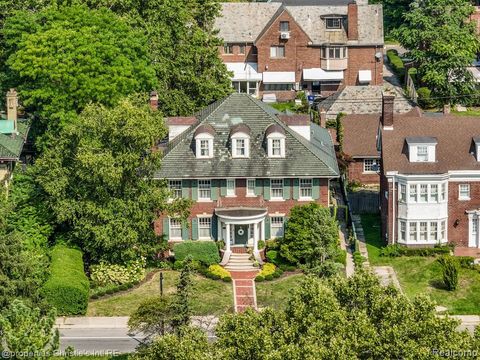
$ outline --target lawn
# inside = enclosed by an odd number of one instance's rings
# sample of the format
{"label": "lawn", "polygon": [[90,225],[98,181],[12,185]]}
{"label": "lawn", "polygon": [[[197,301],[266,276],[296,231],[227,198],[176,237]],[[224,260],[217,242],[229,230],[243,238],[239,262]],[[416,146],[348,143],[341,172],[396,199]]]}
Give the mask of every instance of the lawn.
{"label": "lawn", "polygon": [[[147,298],[159,295],[159,272],[153,278],[135,289],[128,292],[97,300],[90,301],[87,312],[87,316],[128,316],[137,309],[140,303]],[[225,283],[220,281],[216,281],[199,276],[195,276],[194,283],[194,292],[192,302],[192,306],[194,315],[219,315],[233,311],[233,292],[231,283]],[[164,271],[164,294],[171,294],[175,292],[175,285],[179,275],[178,271]]]}
{"label": "lawn", "polygon": [[380,236],[380,220],[379,216],[373,215],[362,215],[362,225],[367,242],[367,246],[370,264],[374,266],[388,265],[393,267],[396,272],[403,290],[407,296],[412,297],[421,294],[427,294],[439,305],[446,306],[451,314],[457,314],[480,315],[480,272],[474,270],[460,269],[459,278],[459,289],[453,293],[442,288],[442,278],[441,267],[436,261],[435,257],[407,257],[389,258],[380,256],[380,251],[383,246]]}
{"label": "lawn", "polygon": [[297,285],[299,281],[304,275],[302,274],[296,274],[289,276],[283,277],[275,280],[266,282],[256,283],[257,305],[261,308],[268,306],[277,309],[282,309],[286,306],[289,295],[289,291]]}

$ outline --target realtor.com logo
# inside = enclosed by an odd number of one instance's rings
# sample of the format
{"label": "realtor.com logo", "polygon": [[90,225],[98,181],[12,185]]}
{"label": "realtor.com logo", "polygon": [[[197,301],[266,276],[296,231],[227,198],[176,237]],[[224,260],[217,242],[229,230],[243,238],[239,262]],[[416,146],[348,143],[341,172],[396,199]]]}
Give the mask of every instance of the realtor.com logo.
{"label": "realtor.com logo", "polygon": [[0,359],[9,359],[30,358],[34,359],[39,358],[46,358],[54,356],[58,357],[65,356],[71,357],[72,356],[117,356],[121,353],[115,350],[111,351],[108,350],[104,351],[79,351],[75,350],[69,351],[61,351],[59,350],[51,352],[43,352],[39,351],[31,352],[27,351],[21,352],[12,352],[3,350],[0,354]]}
{"label": "realtor.com logo", "polygon": [[477,358],[479,354],[479,350],[456,350],[446,349],[448,350],[442,349],[433,349],[431,354],[436,355],[441,357],[450,358]]}

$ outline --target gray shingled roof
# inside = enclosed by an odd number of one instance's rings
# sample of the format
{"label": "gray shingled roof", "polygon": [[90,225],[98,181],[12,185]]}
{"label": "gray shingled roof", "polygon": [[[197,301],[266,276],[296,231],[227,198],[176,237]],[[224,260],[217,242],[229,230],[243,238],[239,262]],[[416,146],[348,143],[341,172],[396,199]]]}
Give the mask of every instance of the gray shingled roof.
{"label": "gray shingled roof", "polygon": [[[164,155],[161,168],[155,174],[155,178],[192,178],[259,177],[285,177],[306,176],[332,178],[340,175],[331,138],[327,130],[312,124],[312,141],[308,141],[292,130],[276,117],[277,111],[246,94],[239,94],[235,93],[212,105],[197,115],[199,123],[193,126],[173,141]],[[250,152],[250,157],[246,159],[233,159],[230,152],[230,128],[237,123],[244,123],[251,129]],[[210,159],[197,159],[193,150],[194,139],[193,135],[197,127],[202,124],[210,124],[215,129],[216,133],[214,140],[214,157]],[[265,147],[265,129],[272,124],[278,124],[285,130],[286,140],[286,158],[268,158]]]}
{"label": "gray shingled roof", "polygon": [[350,45],[367,45],[372,44],[379,45],[383,44],[383,13],[381,5],[358,5],[358,26],[359,40],[347,40],[346,31],[326,31],[325,23],[320,16],[335,14],[347,16],[347,5],[285,6],[278,2],[271,3],[222,3],[222,15],[216,19],[215,26],[219,31],[219,37],[226,42],[254,42],[274,17],[282,6],[286,9],[310,38],[315,46],[330,43],[346,43]]}
{"label": "gray shingled roof", "polygon": [[0,159],[10,160],[14,161],[18,160],[22,151],[24,143],[28,133],[29,127],[29,123],[25,120],[18,120],[17,125],[18,134],[14,136],[10,134],[0,134]]}

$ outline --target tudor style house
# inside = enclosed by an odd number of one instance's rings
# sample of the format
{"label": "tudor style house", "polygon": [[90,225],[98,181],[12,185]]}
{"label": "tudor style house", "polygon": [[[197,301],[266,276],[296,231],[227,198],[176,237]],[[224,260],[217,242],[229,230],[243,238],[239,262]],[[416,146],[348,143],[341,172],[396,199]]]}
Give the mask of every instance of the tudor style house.
{"label": "tudor style house", "polygon": [[14,88],[7,92],[6,100],[7,108],[7,113],[0,113],[0,183],[8,186],[15,166],[20,159],[23,147],[25,143],[29,128],[28,122],[24,119],[19,119],[18,112],[18,96]]}
{"label": "tudor style house", "polygon": [[186,240],[216,240],[225,242],[225,256],[229,256],[234,247],[251,247],[258,258],[258,241],[282,236],[285,222],[293,206],[314,201],[325,206],[329,205],[329,180],[340,177],[331,137],[327,130],[310,122],[309,117],[299,115],[287,116],[246,94],[235,93],[212,104],[191,118],[168,118],[170,140],[165,150],[161,169],[154,175],[158,179],[167,179],[173,197],[184,197],[195,200],[186,226],[176,219],[163,215],[155,224],[156,233],[165,235],[171,242]]}
{"label": "tudor style house", "polygon": [[290,100],[296,97],[295,91],[303,90],[312,95],[327,96],[349,85],[381,85],[383,81],[383,14],[381,5],[368,5],[368,0],[325,0],[319,5],[294,4],[294,2],[257,2],[223,3],[221,15],[216,20],[215,26],[219,31],[218,36],[224,40],[224,45],[219,49],[221,58],[232,73],[232,84],[237,92],[247,93],[266,100]]}
{"label": "tudor style house", "polygon": [[383,112],[378,134],[378,144],[381,151],[381,188],[382,236],[391,244],[399,243],[409,246],[432,246],[438,244],[452,243],[460,247],[480,248],[480,234],[479,230],[480,212],[480,118],[438,114],[434,116],[419,113],[415,116],[394,116],[393,111],[394,96],[384,95],[383,102]]}

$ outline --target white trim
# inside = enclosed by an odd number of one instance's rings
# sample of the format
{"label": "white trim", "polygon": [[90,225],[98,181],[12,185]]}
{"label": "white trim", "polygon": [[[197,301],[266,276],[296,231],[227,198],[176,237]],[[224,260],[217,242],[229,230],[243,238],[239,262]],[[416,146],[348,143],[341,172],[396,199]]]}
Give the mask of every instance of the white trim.
{"label": "white trim", "polygon": [[[295,72],[282,72],[267,71],[263,72],[263,83],[266,84],[272,84],[295,83],[296,81],[295,76]],[[283,57],[279,58],[283,60]]]}

